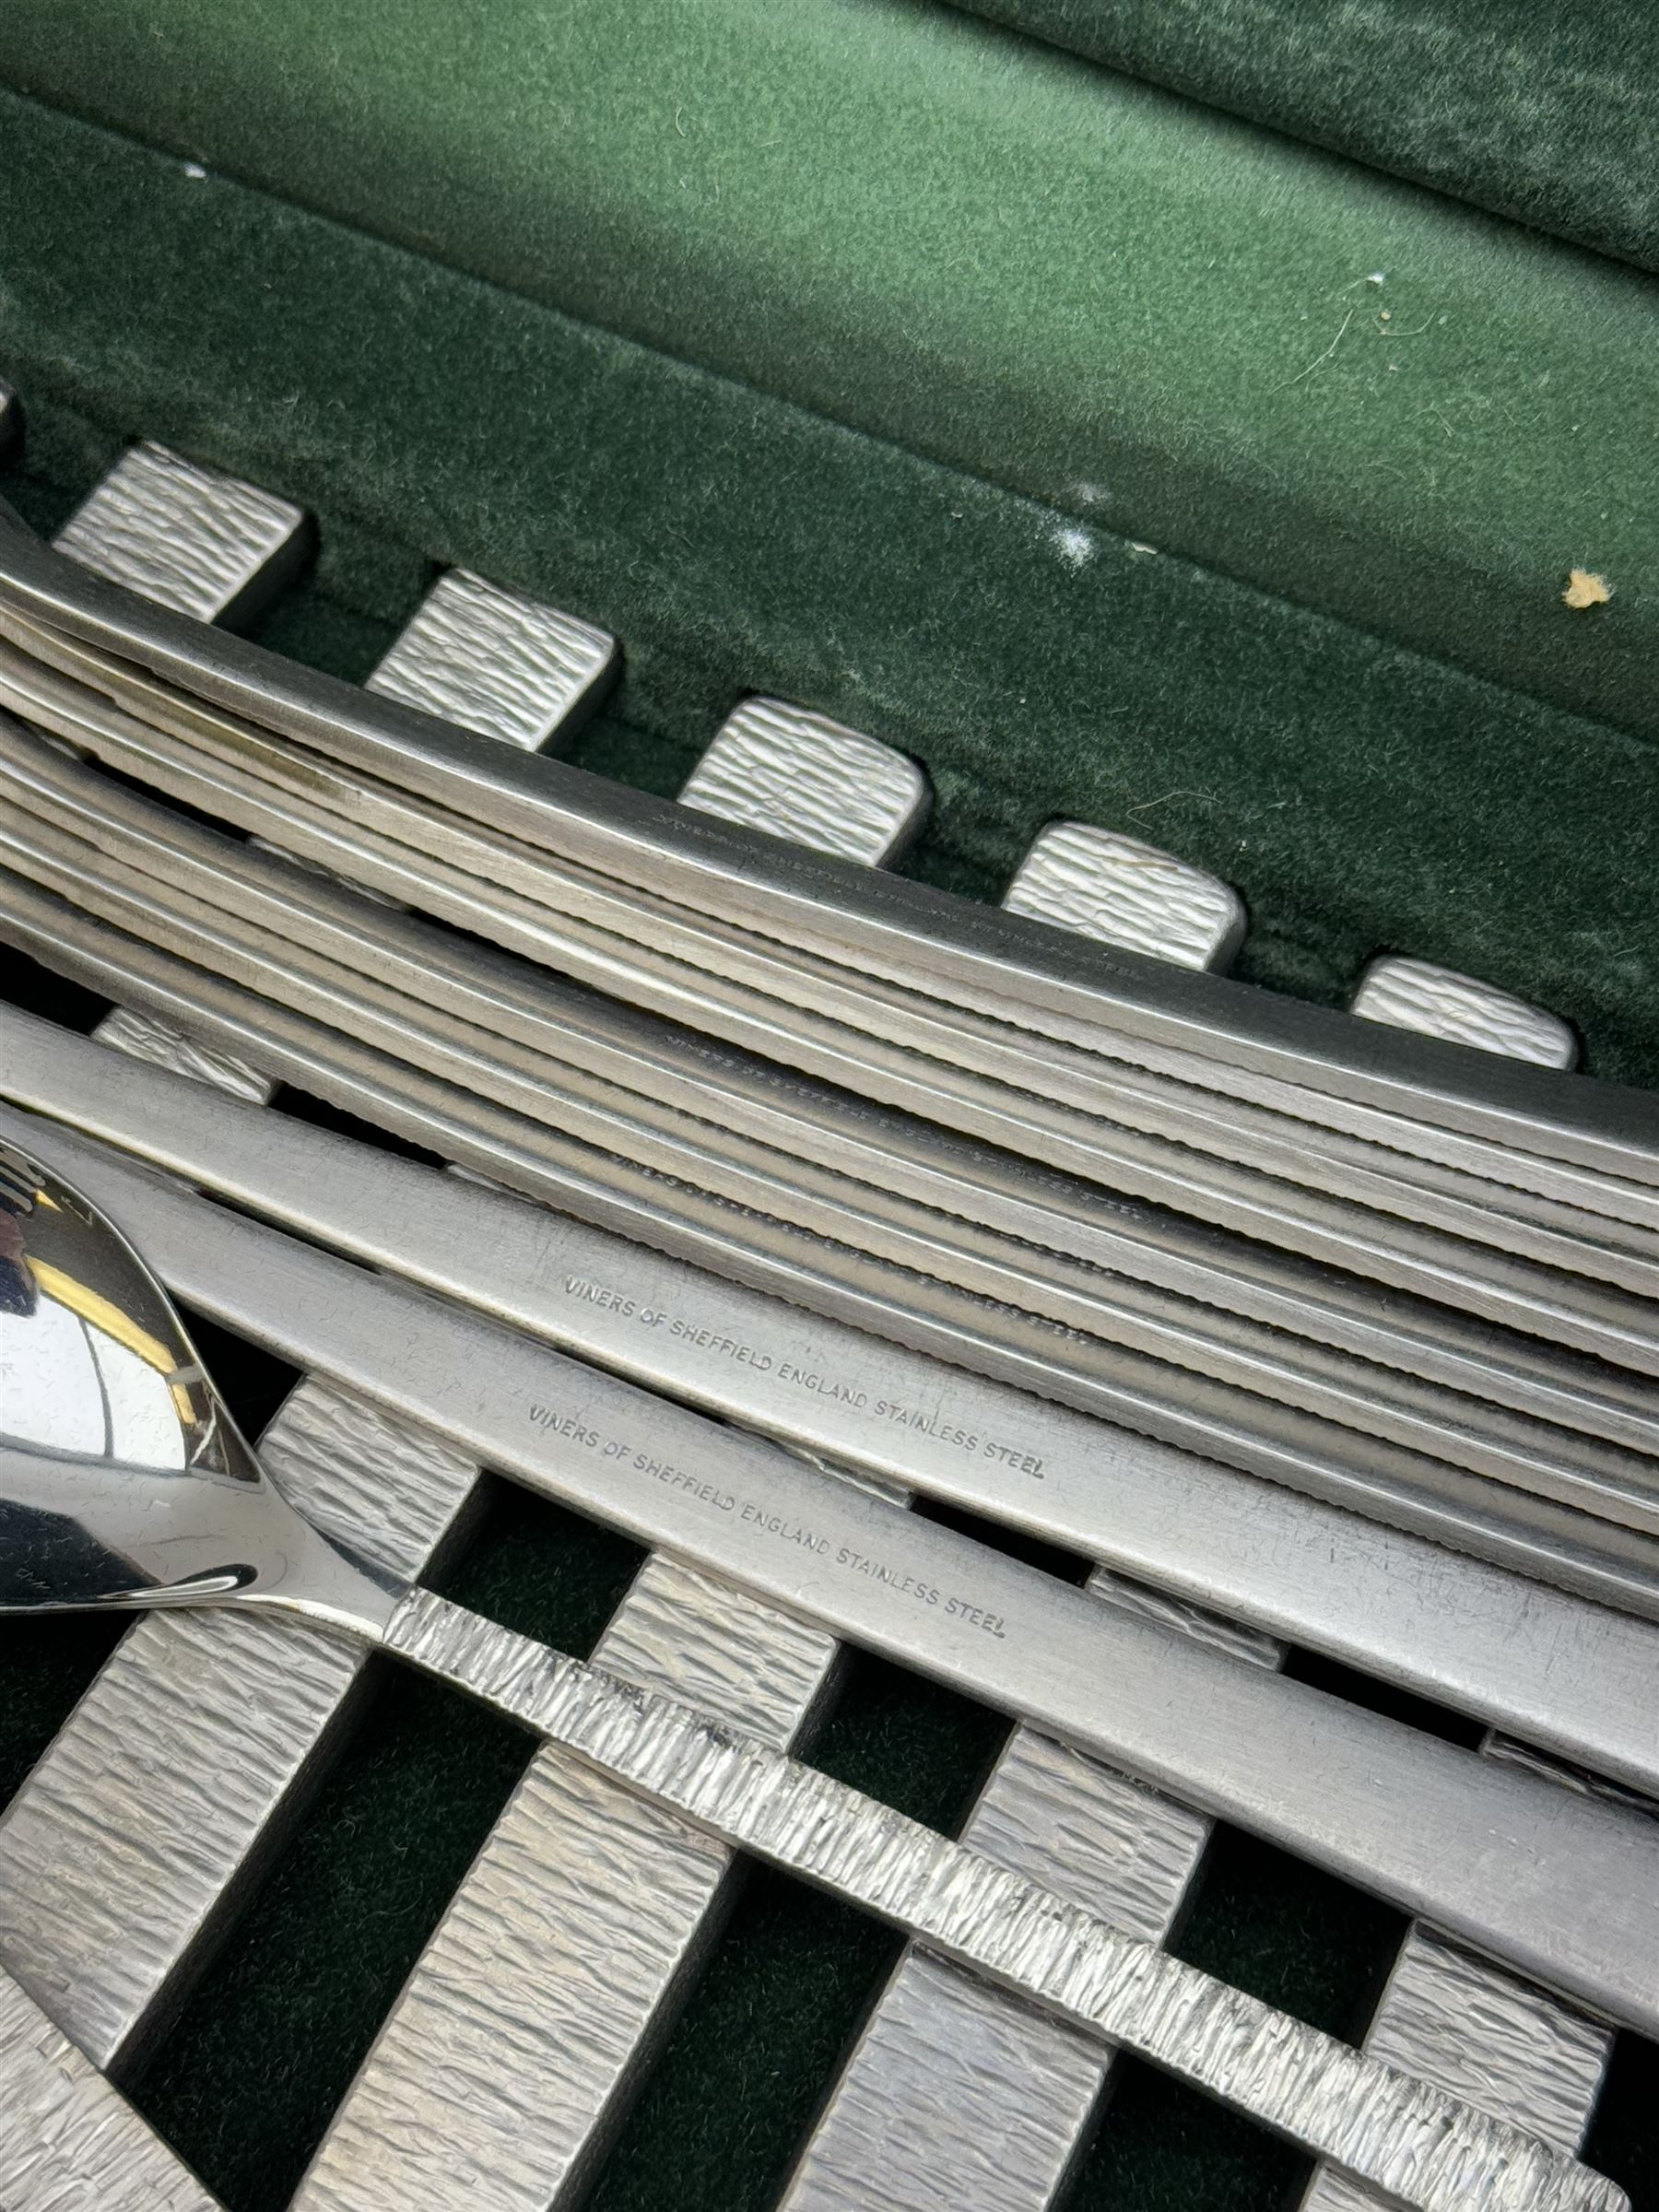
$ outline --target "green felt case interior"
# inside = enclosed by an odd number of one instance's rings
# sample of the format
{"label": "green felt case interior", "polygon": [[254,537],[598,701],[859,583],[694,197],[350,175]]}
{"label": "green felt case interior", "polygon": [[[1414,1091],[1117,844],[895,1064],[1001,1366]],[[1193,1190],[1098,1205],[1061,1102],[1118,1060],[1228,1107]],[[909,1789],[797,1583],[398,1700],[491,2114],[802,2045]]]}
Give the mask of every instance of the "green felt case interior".
{"label": "green felt case interior", "polygon": [[[1650,519],[1659,506],[1651,288],[1643,276],[920,0],[504,0],[479,11],[432,1],[181,0],[136,10],[125,0],[27,1],[0,13],[0,78],[460,269],[1049,504],[1083,528],[1182,554],[1540,694],[1653,731],[1659,606]],[[1617,595],[1603,616],[1573,620],[1559,597],[1571,565],[1606,573]]]}
{"label": "green felt case interior", "polygon": [[[577,748],[587,765],[669,792],[744,692],[774,691],[836,714],[926,762],[938,807],[912,867],[971,895],[994,898],[1041,824],[1066,816],[1132,831],[1237,883],[1252,914],[1241,973],[1335,1002],[1382,948],[1447,962],[1567,1014],[1603,1073],[1659,1081],[1654,493],[1652,279],[920,0],[453,6],[53,0],[0,16],[0,364],[29,409],[26,457],[0,490],[49,529],[130,437],[150,436],[308,503],[321,518],[318,567],[263,623],[274,646],[360,678],[441,564],[462,563],[606,625],[625,642],[623,684]],[[522,1763],[524,1747],[426,1687],[387,1678],[335,1773],[135,2090],[236,2212],[279,2206],[387,2001]],[[606,2209],[765,2205],[890,1953],[838,1909],[757,1879],[598,2185]],[[1398,1928],[1365,1899],[1240,1837],[1219,1839],[1184,1949],[1340,2032],[1359,2030]],[[1193,2098],[1131,2069],[1073,2203],[1269,2207],[1294,2183],[1297,2161]],[[995,1724],[888,1668],[857,1666],[821,1754],[840,1771],[947,1823],[995,1746]],[[580,1650],[629,1572],[628,1547],[502,1493],[452,1574],[464,1595]],[[103,1623],[1,1630],[0,1790],[16,1783],[111,1640]],[[1594,2151],[1639,2192],[1659,2183],[1654,2053],[1623,2044]],[[1311,90],[1269,106],[1133,51],[1136,66],[1383,161],[1376,147],[1319,125]],[[254,1428],[285,1378],[215,1340]],[[1426,155],[1386,163],[1511,206],[1450,161],[1454,115]],[[1030,27],[1083,46],[1104,11],[1018,0]],[[96,1006],[12,963],[5,988],[87,1023]],[[1606,573],[1612,603],[1573,615],[1559,594],[1577,563]],[[1630,175],[1607,220],[1634,240],[1649,180]],[[1182,11],[1115,10],[1156,44]],[[1604,158],[1639,105],[1608,95]],[[1530,176],[1527,141],[1492,127]]]}
{"label": "green felt case interior", "polygon": [[1382,6],[1319,6],[1294,0],[959,0],[971,12],[1024,31],[1073,53],[1651,270],[1659,266],[1659,13],[1651,8],[1563,7],[1558,0],[1389,0]]}
{"label": "green felt case interior", "polygon": [[[318,507],[323,519],[322,601],[385,626],[406,615],[433,563],[463,562],[605,624],[624,640],[628,665],[615,710],[584,749],[670,790],[738,696],[754,688],[801,699],[909,749],[927,763],[940,798],[923,866],[992,896],[1045,819],[1070,815],[1143,835],[1236,882],[1252,910],[1246,973],[1335,999],[1379,948],[1439,959],[1538,998],[1579,1024],[1597,1068],[1640,1081],[1659,1075],[1659,950],[1652,881],[1659,759],[1645,738],[1462,672],[1339,621],[720,377],[289,205],[0,94],[0,316],[11,373],[32,408],[31,468],[88,476],[127,435],[150,434]],[[1620,617],[1619,603],[1577,616],[1554,604],[1562,630]]]}

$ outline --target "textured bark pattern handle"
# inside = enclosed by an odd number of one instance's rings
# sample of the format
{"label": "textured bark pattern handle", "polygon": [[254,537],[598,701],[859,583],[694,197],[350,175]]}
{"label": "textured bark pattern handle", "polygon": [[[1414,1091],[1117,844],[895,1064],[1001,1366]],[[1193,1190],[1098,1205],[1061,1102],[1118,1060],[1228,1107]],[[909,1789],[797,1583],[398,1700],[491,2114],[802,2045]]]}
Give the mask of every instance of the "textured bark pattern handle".
{"label": "textured bark pattern handle", "polygon": [[418,1590],[393,1617],[387,1646],[683,1815],[719,1839],[830,1890],[1067,2020],[1206,2089],[1395,2201],[1423,2212],[1627,2212],[1618,2187],[1520,2130],[1500,2124],[1215,1980],[851,1789],[688,1708],[616,1679]]}

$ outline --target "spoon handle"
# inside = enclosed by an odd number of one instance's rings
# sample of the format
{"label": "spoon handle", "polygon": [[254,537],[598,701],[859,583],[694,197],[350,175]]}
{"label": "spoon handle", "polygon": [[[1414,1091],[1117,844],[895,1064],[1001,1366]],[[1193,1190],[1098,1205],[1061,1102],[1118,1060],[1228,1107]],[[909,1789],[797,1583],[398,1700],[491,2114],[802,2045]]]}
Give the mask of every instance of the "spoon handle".
{"label": "spoon handle", "polygon": [[1098,2039],[1118,2045],[1218,2098],[1397,2204],[1425,2212],[1629,2212],[1623,2192],[1569,2156],[1263,2004],[796,1760],[741,1735],[689,1708],[572,1660],[417,1588],[394,1611],[384,1646],[687,1818],[711,1835],[835,1894]]}

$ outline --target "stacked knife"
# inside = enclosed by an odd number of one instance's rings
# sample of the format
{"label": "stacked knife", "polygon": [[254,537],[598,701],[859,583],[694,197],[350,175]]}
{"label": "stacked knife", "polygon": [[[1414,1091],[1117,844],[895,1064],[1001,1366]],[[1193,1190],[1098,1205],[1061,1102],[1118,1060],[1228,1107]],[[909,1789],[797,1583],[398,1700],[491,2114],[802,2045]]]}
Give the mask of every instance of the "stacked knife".
{"label": "stacked knife", "polygon": [[[395,1461],[397,1564],[418,1569],[487,1462],[661,1547],[612,1630],[608,1661],[788,1744],[822,1705],[837,1634],[897,1653],[1023,1718],[973,1819],[990,1852],[1154,1938],[1171,1925],[1216,1813],[1258,1828],[1422,1913],[1376,2024],[1381,2052],[1489,2107],[1493,2067],[1466,2051],[1472,2011],[1516,2053],[1498,2101],[1562,2144],[1577,2142],[1606,2061],[1606,2031],[1458,1945],[1653,2031],[1659,1845],[1618,1792],[1659,1788],[1652,1274],[1659,1162],[1652,1102],[1568,1077],[1571,1032],[1500,994],[1403,960],[1376,965],[1351,1018],[1268,998],[1221,978],[1243,919],[1225,887],[1126,838],[1062,824],[1041,839],[997,914],[884,874],[919,822],[926,786],[902,755],[778,701],[746,702],[672,808],[605,785],[537,751],[597,703],[617,655],[604,633],[463,575],[444,578],[364,693],[277,662],[212,627],[293,569],[305,524],[285,502],[140,447],[48,549],[8,524],[0,547],[0,932],[120,1003],[107,1040],[173,1068],[152,1075],[45,1024],[0,1014],[0,1096],[85,1133],[51,1138],[186,1297],[287,1353]],[[902,1965],[794,2174],[791,2206],[872,2203],[871,2148],[924,2111],[931,2170],[900,2159],[890,2202],[1050,2201],[1100,2090],[1101,2056],[921,1950]],[[478,1957],[493,1883],[563,1833],[629,1831],[625,1794],[548,1756],[417,1970],[298,2201],[392,2204],[459,2167],[431,2110],[433,2042],[486,2063],[503,1962]],[[247,1830],[193,1877],[145,1971],[64,1958],[49,1773],[0,1825],[0,1960],[32,1988],[68,1988],[57,2018],[100,2065],[119,2065],[250,1844]],[[590,2080],[550,2124],[520,2203],[550,2201],[586,2170],[728,1871],[668,1831],[637,1837],[582,1948],[634,1924],[640,1898],[677,1900]],[[1490,1724],[1490,1757],[1457,1753],[1275,1675],[1286,1641],[1325,1650]],[[907,1495],[941,1497],[1101,1562],[1086,1596],[902,1511]],[[274,1078],[316,1092],[473,1171],[464,1182],[258,1110]],[[383,1275],[213,1208],[92,1148],[100,1138]],[[512,1997],[544,2039],[581,2038],[576,2000],[522,1965]],[[957,2141],[942,2121],[953,2063],[1006,2098]],[[504,2156],[511,2100],[445,2119],[480,2157]],[[345,1692],[352,1663],[331,1652],[289,1768]],[[575,1920],[571,1847],[529,1883],[538,1908]],[[710,1427],[709,1413],[814,1455],[814,1467]],[[454,1988],[491,1972],[489,2018],[456,2014]],[[1599,1779],[1589,1797],[1544,1772],[1563,1757]],[[353,1531],[388,1507],[359,1493],[335,1511]],[[305,1461],[303,1409],[270,1456]],[[154,1650],[112,1694],[144,1701]]]}

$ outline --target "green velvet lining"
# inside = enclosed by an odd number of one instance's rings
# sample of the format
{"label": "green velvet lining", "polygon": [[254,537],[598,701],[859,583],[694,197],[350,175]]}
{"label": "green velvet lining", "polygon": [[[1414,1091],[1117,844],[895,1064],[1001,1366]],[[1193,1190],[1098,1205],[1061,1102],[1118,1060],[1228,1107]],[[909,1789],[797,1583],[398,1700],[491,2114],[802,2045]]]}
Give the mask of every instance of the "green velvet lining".
{"label": "green velvet lining", "polygon": [[[13,100],[0,100],[0,360],[30,406],[27,471],[0,488],[48,531],[129,435],[152,434],[320,507],[324,547],[317,574],[265,620],[266,641],[347,676],[364,675],[439,561],[461,560],[612,625],[628,647],[623,691],[582,743],[589,764],[669,791],[743,689],[779,688],[910,747],[930,765],[941,807],[918,865],[937,878],[990,896],[1049,815],[1116,823],[1221,869],[1252,899],[1251,971],[1335,997],[1379,944],[1449,959],[1573,1012],[1606,1067],[1659,1077],[1659,970],[1648,895],[1659,762],[1649,747],[1100,531],[1080,549],[1066,517],[394,249]],[[143,2108],[240,2212],[276,2212],[528,1747],[430,1687],[391,1675],[224,1950],[132,2087]],[[714,1959],[600,2178],[595,2212],[762,2212],[892,1953],[881,1933],[783,1881],[749,1881]],[[1340,2032],[1356,2032],[1397,1932],[1392,1914],[1277,1853],[1224,1831],[1182,1944],[1184,1954]],[[1110,2125],[1080,2165],[1067,2212],[1277,2212],[1303,2171],[1281,2147],[1147,2071],[1124,2068]],[[630,1548],[506,1490],[441,1579],[457,1596],[581,1649],[623,1586]],[[818,1754],[837,1771],[936,1821],[958,1814],[997,1731],[988,1718],[886,1667],[857,1667]],[[110,1642],[111,1624],[0,1623],[0,1795],[18,1778]],[[1594,2151],[1630,2186],[1652,2186],[1654,2054],[1626,2041]],[[254,1427],[281,1382],[216,1342],[209,1355]],[[9,959],[0,986],[85,1025],[93,1006]]]}
{"label": "green velvet lining", "polygon": [[956,0],[970,12],[1032,34],[1077,54],[1650,269],[1659,266],[1659,13],[1649,7],[1571,6],[1555,0],[1371,0],[1328,7],[1286,0]]}
{"label": "green velvet lining", "polygon": [[461,561],[607,624],[628,650],[619,712],[593,733],[582,757],[668,790],[745,689],[773,689],[841,715],[924,759],[940,794],[937,825],[921,863],[939,878],[993,894],[1045,818],[1068,815],[1139,833],[1237,881],[1253,911],[1246,972],[1335,998],[1379,947],[1442,960],[1535,997],[1578,1021],[1605,1072],[1659,1078],[1659,924],[1651,893],[1659,817],[1659,759],[1645,742],[1457,674],[1335,622],[1097,530],[1081,540],[1068,518],[222,181],[9,98],[0,101],[0,316],[11,374],[32,406],[35,472],[88,477],[125,435],[152,434],[321,508],[324,594],[333,606],[390,621],[407,614],[432,561]]}
{"label": "green velvet lining", "polygon": [[[898,0],[502,0],[482,12],[445,1],[220,0],[18,0],[0,16],[0,72],[28,89],[448,263],[1053,505],[1087,532],[1176,550],[1498,677],[1650,731],[1659,724],[1653,285],[1638,275],[958,15]],[[1572,614],[1559,598],[1571,565],[1606,575],[1613,604]]]}

